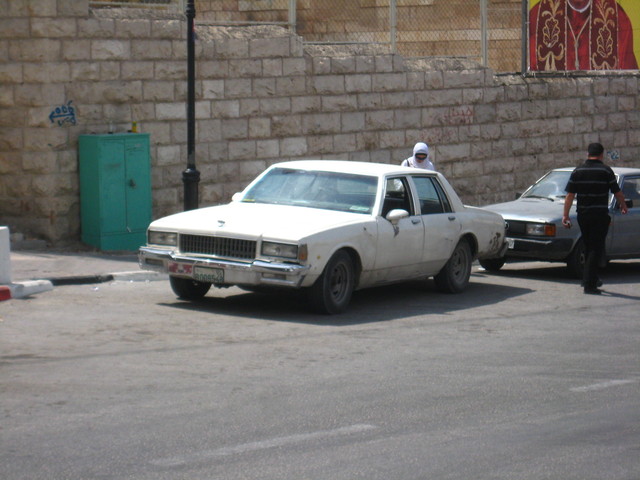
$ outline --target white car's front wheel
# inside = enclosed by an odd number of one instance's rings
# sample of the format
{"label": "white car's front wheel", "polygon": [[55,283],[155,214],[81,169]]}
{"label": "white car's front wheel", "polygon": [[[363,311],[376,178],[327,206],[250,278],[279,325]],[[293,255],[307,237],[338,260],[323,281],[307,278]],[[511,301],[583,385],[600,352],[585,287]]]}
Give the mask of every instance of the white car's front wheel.
{"label": "white car's front wheel", "polygon": [[465,290],[469,282],[472,264],[472,258],[471,249],[467,240],[461,239],[455,248],[450,258],[443,268],[434,278],[437,288],[441,291],[447,293],[459,293]]}
{"label": "white car's front wheel", "polygon": [[202,298],[209,290],[211,286],[211,283],[201,282],[186,278],[182,278],[173,276],[170,276],[170,285],[175,294],[180,298],[188,300],[196,300]]}
{"label": "white car's front wheel", "polygon": [[331,258],[327,264],[322,274],[309,289],[309,298],[312,305],[317,311],[327,314],[335,314],[343,312],[347,307],[351,298],[355,283],[355,275],[354,262],[348,253],[344,251],[338,251]]}

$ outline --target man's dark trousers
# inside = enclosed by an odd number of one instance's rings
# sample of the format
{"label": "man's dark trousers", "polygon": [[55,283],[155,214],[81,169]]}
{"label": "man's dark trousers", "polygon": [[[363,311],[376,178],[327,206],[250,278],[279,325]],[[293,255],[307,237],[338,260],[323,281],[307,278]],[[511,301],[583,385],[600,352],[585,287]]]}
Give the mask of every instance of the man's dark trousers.
{"label": "man's dark trousers", "polygon": [[589,289],[592,290],[597,288],[598,277],[597,272],[600,263],[605,251],[605,243],[610,221],[610,216],[606,213],[582,213],[578,215],[578,223],[581,230],[582,236],[585,246],[585,265],[583,278],[585,290]]}

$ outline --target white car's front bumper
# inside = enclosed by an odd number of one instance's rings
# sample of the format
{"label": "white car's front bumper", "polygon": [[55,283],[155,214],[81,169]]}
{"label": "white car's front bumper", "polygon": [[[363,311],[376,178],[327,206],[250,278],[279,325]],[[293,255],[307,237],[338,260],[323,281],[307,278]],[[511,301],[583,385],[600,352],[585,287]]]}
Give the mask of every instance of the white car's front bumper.
{"label": "white car's front bumper", "polygon": [[241,285],[268,285],[295,288],[300,287],[310,267],[296,264],[255,260],[248,262],[232,261],[206,257],[182,255],[169,249],[149,247],[141,247],[138,254],[140,267],[144,269],[162,272],[173,276],[211,283],[218,286]]}

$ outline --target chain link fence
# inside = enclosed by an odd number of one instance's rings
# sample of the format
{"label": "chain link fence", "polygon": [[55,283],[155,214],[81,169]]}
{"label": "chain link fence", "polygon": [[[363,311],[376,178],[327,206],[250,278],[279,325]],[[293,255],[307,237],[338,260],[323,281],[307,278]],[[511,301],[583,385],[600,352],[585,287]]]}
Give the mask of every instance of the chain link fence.
{"label": "chain link fence", "polygon": [[90,0],[88,5],[92,8],[118,8],[122,7],[135,8],[157,8],[176,11],[182,7],[183,0],[121,0],[117,1],[111,0]]}
{"label": "chain link fence", "polygon": [[[526,72],[527,68],[526,62],[527,56],[526,50],[528,1],[518,0],[490,0],[487,5],[486,22],[486,59],[483,60],[483,64],[498,72]],[[523,31],[525,40],[523,42]]]}
{"label": "chain link fence", "polygon": [[[406,57],[464,57],[473,59],[499,72],[522,71],[522,31],[523,21],[522,0],[195,0],[196,22],[202,24],[227,25],[280,24],[293,30],[308,43],[372,43],[388,45],[390,50]],[[132,6],[157,5],[171,5],[183,11],[187,0],[133,0],[114,2],[103,0],[92,0],[92,5],[119,4]]]}

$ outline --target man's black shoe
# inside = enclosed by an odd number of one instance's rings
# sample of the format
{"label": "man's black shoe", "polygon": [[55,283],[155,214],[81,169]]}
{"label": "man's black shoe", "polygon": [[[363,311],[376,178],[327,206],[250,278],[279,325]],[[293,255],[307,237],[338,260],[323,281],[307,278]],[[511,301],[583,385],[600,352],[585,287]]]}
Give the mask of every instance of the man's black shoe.
{"label": "man's black shoe", "polygon": [[603,292],[600,289],[596,288],[584,288],[584,294],[595,295],[599,295]]}
{"label": "man's black shoe", "polygon": [[[603,285],[603,281],[599,278],[598,278],[596,283],[596,287],[602,287]],[[581,286],[584,287],[585,287],[585,281],[581,282]]]}

